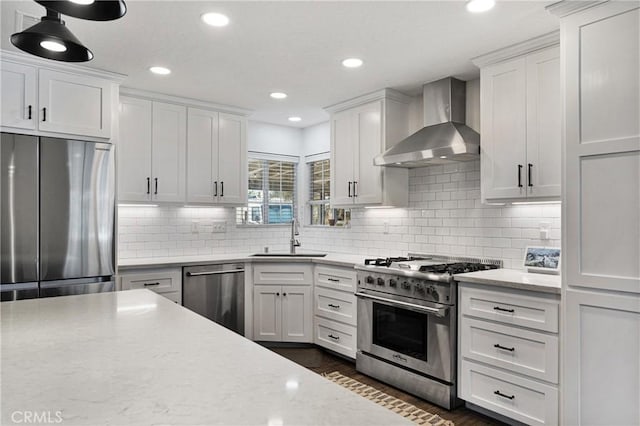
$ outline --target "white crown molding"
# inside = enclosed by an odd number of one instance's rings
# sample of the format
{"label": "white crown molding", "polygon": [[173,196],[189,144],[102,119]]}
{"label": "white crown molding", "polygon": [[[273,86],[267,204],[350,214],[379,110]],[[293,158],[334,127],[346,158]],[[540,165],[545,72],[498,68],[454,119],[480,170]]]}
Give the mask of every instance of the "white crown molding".
{"label": "white crown molding", "polygon": [[87,76],[111,80],[117,83],[120,83],[125,80],[127,76],[123,74],[112,72],[69,63],[50,60],[28,54],[9,51],[1,48],[0,53],[0,60],[3,61],[11,62],[43,68],[55,71],[72,73],[76,74],[80,73]]}
{"label": "white crown molding", "polygon": [[561,18],[565,17],[591,7],[607,2],[607,0],[603,1],[575,0],[564,0],[554,3],[546,7],[546,10],[551,14]]}
{"label": "white crown molding", "polygon": [[322,108],[330,113],[333,113],[352,108],[360,105],[379,100],[387,99],[410,105],[413,99],[412,97],[393,89],[386,88],[381,90],[380,90],[354,98],[335,104]]}
{"label": "white crown molding", "polygon": [[480,68],[496,63],[533,52],[542,49],[560,44],[560,34],[558,30],[517,44],[515,44],[488,53],[481,56],[476,57],[471,60],[473,64]]}
{"label": "white crown molding", "polygon": [[120,95],[142,98],[149,100],[153,100],[170,103],[182,105],[189,107],[202,108],[216,111],[244,116],[248,116],[252,112],[251,110],[239,107],[215,103],[194,99],[148,91],[144,90],[121,86],[120,89]]}

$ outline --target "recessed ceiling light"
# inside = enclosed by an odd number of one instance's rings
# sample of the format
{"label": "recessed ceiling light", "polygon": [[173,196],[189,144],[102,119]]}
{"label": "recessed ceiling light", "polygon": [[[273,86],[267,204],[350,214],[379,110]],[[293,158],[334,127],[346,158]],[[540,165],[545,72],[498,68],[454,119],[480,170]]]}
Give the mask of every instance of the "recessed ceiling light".
{"label": "recessed ceiling light", "polygon": [[201,16],[202,21],[207,24],[211,26],[219,27],[223,27],[228,25],[230,21],[226,15],[219,13],[215,13],[206,13]]}
{"label": "recessed ceiling light", "polygon": [[446,159],[448,157],[445,155],[439,157],[442,159]]}
{"label": "recessed ceiling light", "polygon": [[69,0],[73,3],[75,3],[81,5],[88,5],[94,3],[95,0]]}
{"label": "recessed ceiling light", "polygon": [[40,46],[48,50],[55,52],[65,52],[67,49],[65,45],[56,41],[46,40],[41,42],[40,41]]}
{"label": "recessed ceiling light", "polygon": [[160,75],[167,75],[171,73],[171,70],[165,67],[157,66],[152,66],[154,67],[150,67],[149,69],[152,73]]}
{"label": "recessed ceiling light", "polygon": [[283,99],[287,98],[287,94],[280,92],[273,92],[269,95],[273,98],[276,99]]}
{"label": "recessed ceiling light", "polygon": [[471,0],[467,2],[466,7],[468,11],[474,13],[478,13],[487,11],[491,9],[495,6],[495,0]]}
{"label": "recessed ceiling light", "polygon": [[301,117],[295,116],[291,116],[293,117],[289,117],[288,120],[292,122],[300,122],[302,120]]}
{"label": "recessed ceiling light", "polygon": [[348,58],[344,60],[343,59],[342,64],[343,66],[349,68],[357,68],[363,65],[363,61],[361,59],[357,58]]}

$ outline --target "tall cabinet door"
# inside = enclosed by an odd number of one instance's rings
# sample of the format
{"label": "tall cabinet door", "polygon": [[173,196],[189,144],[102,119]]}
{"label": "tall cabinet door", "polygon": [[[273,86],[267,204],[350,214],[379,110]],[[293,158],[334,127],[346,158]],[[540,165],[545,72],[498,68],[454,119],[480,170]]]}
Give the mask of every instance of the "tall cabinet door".
{"label": "tall cabinet door", "polygon": [[354,170],[355,194],[354,203],[359,205],[378,204],[382,202],[382,167],[373,165],[373,158],[382,151],[382,100],[361,106],[355,111],[354,124],[356,133],[355,144],[357,151],[354,157]]}
{"label": "tall cabinet door", "polygon": [[119,137],[117,142],[118,164],[118,200],[135,202],[151,200],[151,164],[150,160],[152,149],[152,102],[140,99],[121,96],[119,112]]}
{"label": "tall cabinet door", "polygon": [[561,197],[561,117],[560,52],[558,46],[529,55],[526,59],[527,73],[527,94],[527,165],[527,197]]}
{"label": "tall cabinet door", "polygon": [[352,132],[352,111],[343,111],[333,115],[331,122],[331,167],[330,171],[331,175],[330,187],[331,193],[331,205],[349,205],[353,204],[353,186],[354,164],[353,159],[355,150]]}
{"label": "tall cabinet door", "polygon": [[184,202],[186,189],[185,180],[186,128],[186,107],[167,103],[153,102],[153,120],[152,133],[153,147],[151,156],[153,177],[152,182],[152,199],[161,202]]}
{"label": "tall cabinet door", "polygon": [[254,286],[253,304],[254,328],[253,339],[257,341],[281,341],[282,333],[282,305],[281,286],[263,285]]}
{"label": "tall cabinet door", "polygon": [[188,113],[187,156],[187,202],[200,203],[211,203],[215,201],[216,189],[218,182],[217,174],[218,158],[218,113],[213,111],[189,108]]}
{"label": "tall cabinet door", "polygon": [[246,134],[246,120],[244,117],[220,113],[219,118],[218,172],[219,185],[218,202],[222,204],[237,205],[243,205],[247,203],[247,157]]}
{"label": "tall cabinet door", "polygon": [[111,137],[111,83],[106,80],[47,70],[39,70],[39,129],[43,131],[107,138]]}
{"label": "tall cabinet door", "polygon": [[525,95],[526,73],[526,62],[523,57],[513,60],[486,67],[481,70],[481,100],[483,108],[481,119],[482,149],[481,164],[483,199],[520,198],[525,196],[526,174],[526,101]]}
{"label": "tall cabinet door", "polygon": [[565,105],[564,113],[565,125],[564,187],[562,219],[564,268],[563,272],[564,362],[561,424],[604,424],[635,425],[640,424],[640,234],[640,45],[640,9],[637,2],[606,2],[563,18],[561,22]]}
{"label": "tall cabinet door", "polygon": [[36,68],[19,64],[15,64],[10,62],[3,62],[1,72],[1,82],[0,86],[1,96],[1,125],[6,126],[24,129],[35,129],[37,112],[36,96],[37,84],[36,80],[37,72]]}
{"label": "tall cabinet door", "polygon": [[314,316],[312,312],[312,297],[311,286],[282,286],[282,341],[291,342],[312,342],[312,337],[313,329],[312,320]]}

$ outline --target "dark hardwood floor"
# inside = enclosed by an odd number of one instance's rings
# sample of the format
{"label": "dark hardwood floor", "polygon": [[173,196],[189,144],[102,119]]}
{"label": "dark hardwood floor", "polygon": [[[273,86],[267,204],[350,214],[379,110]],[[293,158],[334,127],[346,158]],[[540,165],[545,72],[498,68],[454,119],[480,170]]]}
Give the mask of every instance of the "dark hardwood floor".
{"label": "dark hardwood floor", "polygon": [[316,347],[295,348],[289,347],[268,347],[282,356],[319,374],[337,371],[344,375],[374,387],[379,390],[413,405],[430,413],[439,415],[443,418],[452,421],[458,426],[505,425],[503,423],[462,407],[449,411],[409,394],[355,371],[355,363]]}

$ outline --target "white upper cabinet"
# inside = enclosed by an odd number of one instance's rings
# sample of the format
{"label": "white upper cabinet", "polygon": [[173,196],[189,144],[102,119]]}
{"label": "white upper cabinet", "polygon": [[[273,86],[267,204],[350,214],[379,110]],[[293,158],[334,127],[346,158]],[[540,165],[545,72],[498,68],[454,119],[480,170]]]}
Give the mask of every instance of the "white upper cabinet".
{"label": "white upper cabinet", "polygon": [[151,192],[151,169],[152,135],[152,101],[121,96],[120,100],[119,117],[119,125],[120,133],[117,146],[118,158],[118,199],[122,201],[149,201]]}
{"label": "white upper cabinet", "polygon": [[118,84],[124,76],[103,71],[89,69],[2,50],[1,66],[2,116],[0,125],[3,131],[57,137],[83,137],[105,139],[110,139],[112,135],[112,116],[115,112]]}
{"label": "white upper cabinet", "polygon": [[1,125],[23,129],[36,129],[37,103],[37,84],[37,69],[31,66],[18,64],[10,62],[2,62],[1,73],[1,81],[0,85],[1,95],[1,106],[2,110],[1,119]]}
{"label": "white upper cabinet", "polygon": [[189,108],[188,112],[187,163],[187,202],[194,203],[237,205],[246,204],[247,196],[247,159],[246,136],[246,119],[240,116],[212,111],[193,108]]}
{"label": "white upper cabinet", "polygon": [[153,102],[152,135],[152,148],[151,163],[153,177],[152,186],[152,200],[162,202],[185,202],[185,182],[186,126],[186,107],[167,103]]}
{"label": "white upper cabinet", "polygon": [[331,204],[335,206],[374,206],[379,205],[400,207],[408,205],[408,169],[374,166],[374,157],[409,135],[409,97],[389,89],[384,90],[327,108],[331,115]]}
{"label": "white upper cabinet", "polygon": [[109,138],[111,134],[111,85],[110,81],[61,72],[45,70],[39,70],[39,130],[60,133],[84,135],[103,138]]}
{"label": "white upper cabinet", "polygon": [[558,200],[561,194],[561,108],[559,47],[557,33],[523,43],[522,48],[528,53],[518,56],[514,53],[518,46],[511,47],[501,56],[496,52],[474,60],[481,68],[481,188],[483,200]]}

